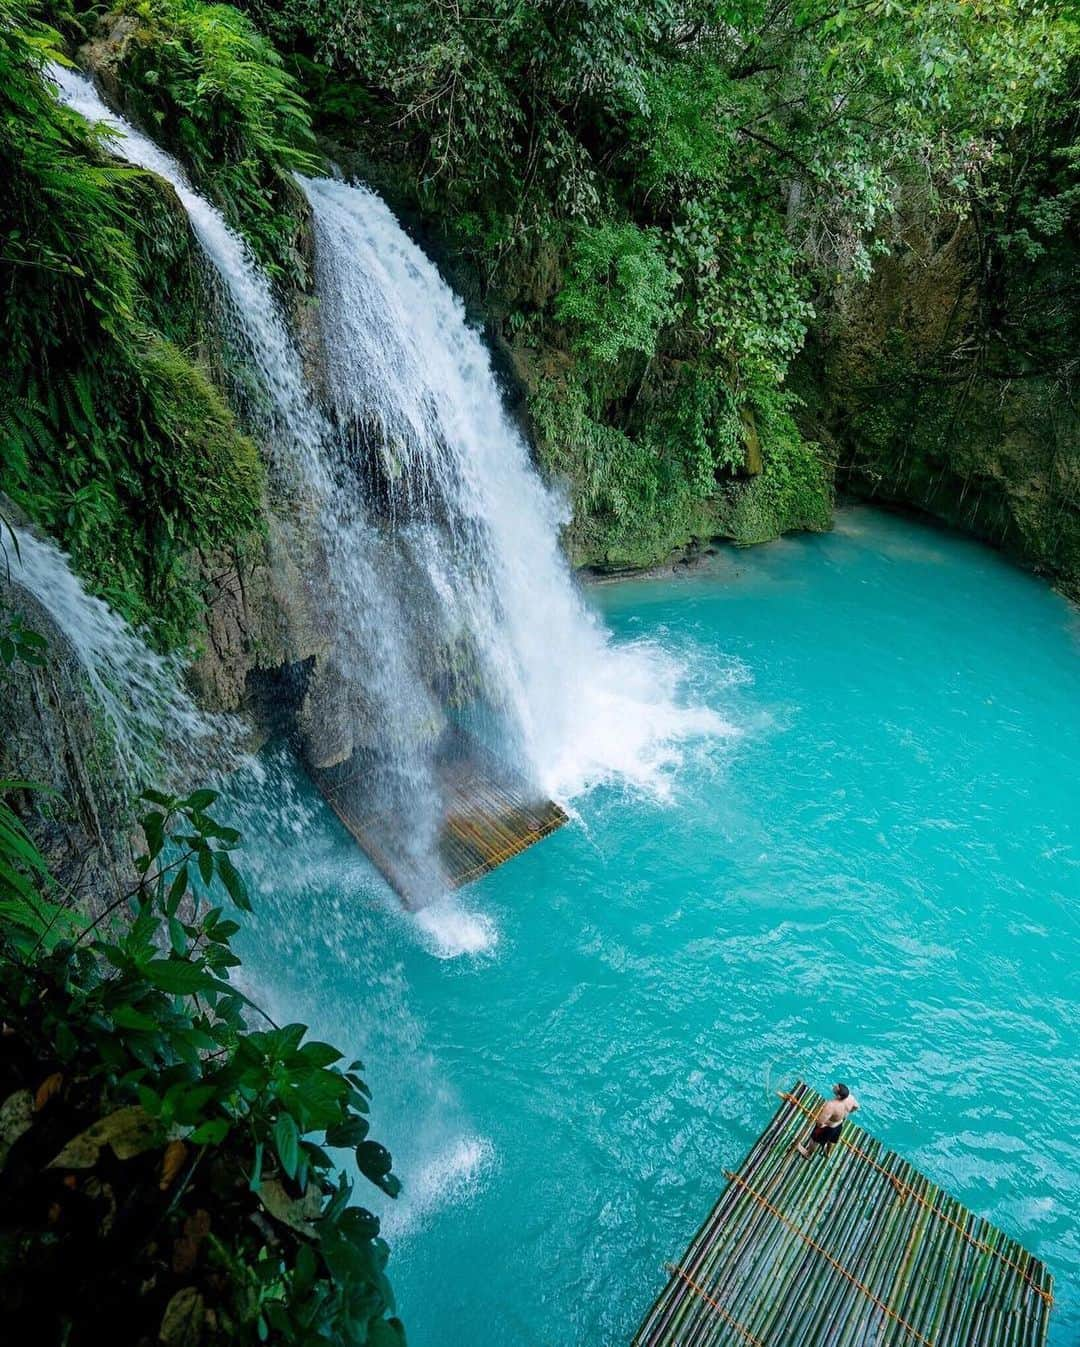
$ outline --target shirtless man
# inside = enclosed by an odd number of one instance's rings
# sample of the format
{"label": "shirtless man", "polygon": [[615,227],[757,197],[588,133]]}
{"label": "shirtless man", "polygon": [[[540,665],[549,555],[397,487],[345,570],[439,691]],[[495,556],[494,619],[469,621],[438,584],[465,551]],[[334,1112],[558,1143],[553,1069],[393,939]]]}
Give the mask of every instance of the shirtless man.
{"label": "shirtless man", "polygon": [[816,1117],[813,1129],[806,1143],[797,1145],[797,1150],[803,1157],[808,1158],[812,1155],[816,1147],[833,1145],[839,1138],[842,1126],[847,1117],[858,1109],[858,1103],[846,1084],[838,1083],[833,1088],[833,1099],[824,1102]]}

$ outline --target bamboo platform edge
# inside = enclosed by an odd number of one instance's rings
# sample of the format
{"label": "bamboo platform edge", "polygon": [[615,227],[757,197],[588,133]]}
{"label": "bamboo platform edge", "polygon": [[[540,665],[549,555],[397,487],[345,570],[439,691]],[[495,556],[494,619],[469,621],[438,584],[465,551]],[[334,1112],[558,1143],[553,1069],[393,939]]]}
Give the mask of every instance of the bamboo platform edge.
{"label": "bamboo platform edge", "polygon": [[791,1152],[806,1131],[822,1100],[802,1080],[780,1094],[781,1104],[734,1171],[680,1258],[662,1264],[669,1275],[634,1333],[632,1347],[794,1347],[825,1341],[837,1347],[1044,1347],[1053,1299],[1053,1279],[1048,1268],[1016,1240],[977,1215],[860,1126],[849,1122],[832,1152],[805,1161]]}

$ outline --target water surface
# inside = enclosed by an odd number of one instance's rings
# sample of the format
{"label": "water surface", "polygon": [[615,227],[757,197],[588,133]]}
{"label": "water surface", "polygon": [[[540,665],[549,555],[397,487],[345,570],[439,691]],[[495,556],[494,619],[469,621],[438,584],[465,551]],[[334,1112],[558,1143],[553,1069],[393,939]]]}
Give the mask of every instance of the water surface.
{"label": "water surface", "polygon": [[408,1194],[385,1214],[392,1275],[413,1347],[625,1343],[662,1282],[661,1262],[679,1255],[775,1105],[775,1092],[799,1074],[820,1085],[843,1077],[862,1099],[861,1121],[960,1199],[1022,1240],[1056,1272],[1058,1298],[1050,1341],[1064,1347],[1080,1338],[1080,1176],[1077,1163],[1080,742],[1076,677],[1080,615],[1046,587],[974,543],[860,508],[842,513],[836,533],[723,554],[705,571],[602,588],[591,595],[620,641],[654,641],[686,664],[685,703],[710,706],[729,727],[674,750],[653,791],[607,784],[576,800],[576,822],[420,922],[405,916],[332,818],[294,777],[289,831],[251,843],[261,893],[243,954],[272,1008],[365,1057],[375,1095],[374,1132],[392,1148]]}

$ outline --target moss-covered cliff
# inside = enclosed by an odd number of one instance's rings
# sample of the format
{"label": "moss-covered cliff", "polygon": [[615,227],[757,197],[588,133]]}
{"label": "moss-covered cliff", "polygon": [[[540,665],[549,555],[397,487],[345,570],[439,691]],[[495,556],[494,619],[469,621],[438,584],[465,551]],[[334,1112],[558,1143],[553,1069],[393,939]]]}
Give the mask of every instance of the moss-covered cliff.
{"label": "moss-covered cliff", "polygon": [[40,50],[6,22],[0,29],[4,134],[0,138],[5,190],[0,221],[6,242],[0,265],[4,301],[0,308],[0,419],[4,437],[0,486],[71,552],[80,570],[113,605],[138,623],[148,625],[162,645],[184,640],[201,620],[203,604],[192,556],[197,549],[243,544],[258,534],[264,476],[257,451],[224,396],[211,310],[185,215],[169,191],[151,177],[122,168],[106,155],[99,133],[58,104],[41,77]]}
{"label": "moss-covered cliff", "polygon": [[1077,130],[1076,104],[1066,95],[1051,116],[988,171],[988,190],[968,213],[935,217],[909,203],[896,241],[864,290],[837,294],[799,372],[806,393],[808,430],[832,446],[838,460],[837,485],[854,495],[910,505],[1000,546],[1075,597],[1080,597],[1080,408],[1077,401],[1077,353],[1080,349],[1080,261],[1075,224],[1080,195],[1075,173]]}

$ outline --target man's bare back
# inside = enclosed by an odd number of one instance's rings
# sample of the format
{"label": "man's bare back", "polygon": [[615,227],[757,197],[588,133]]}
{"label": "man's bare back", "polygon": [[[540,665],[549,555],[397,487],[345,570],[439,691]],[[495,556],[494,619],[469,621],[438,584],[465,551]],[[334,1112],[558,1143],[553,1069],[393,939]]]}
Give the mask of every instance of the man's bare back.
{"label": "man's bare back", "polygon": [[816,1146],[830,1146],[838,1140],[843,1123],[859,1106],[857,1101],[846,1085],[838,1083],[833,1089],[833,1098],[825,1101],[816,1115],[813,1128],[806,1142],[796,1147],[800,1154],[808,1158]]}
{"label": "man's bare back", "polygon": [[819,1126],[830,1127],[843,1123],[849,1115],[858,1109],[858,1102],[852,1094],[848,1093],[846,1097],[842,1099],[835,1097],[824,1102],[817,1115],[816,1122]]}

